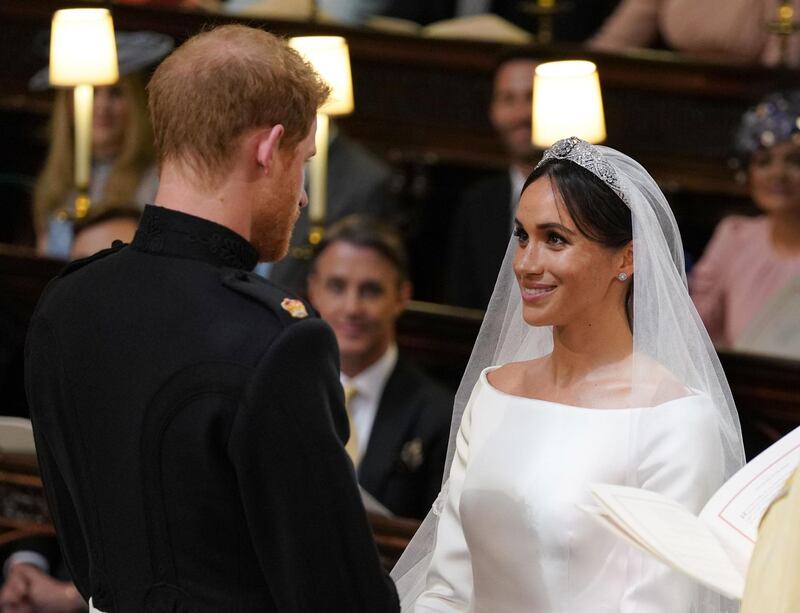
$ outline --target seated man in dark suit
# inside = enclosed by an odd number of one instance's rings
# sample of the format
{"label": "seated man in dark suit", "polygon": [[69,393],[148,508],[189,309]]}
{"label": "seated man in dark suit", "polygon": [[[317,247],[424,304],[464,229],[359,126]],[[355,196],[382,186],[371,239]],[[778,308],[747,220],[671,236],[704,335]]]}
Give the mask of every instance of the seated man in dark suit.
{"label": "seated man in dark suit", "polygon": [[271,261],[285,256],[293,224],[308,199],[303,188],[304,165],[314,153],[315,115],[330,90],[287,42],[259,29],[229,24],[190,38],[157,68],[147,88],[160,170],[156,206],[146,207],[134,240],[70,264],[46,289],[32,318],[26,348],[26,386],[39,461],[50,510],[69,574],[81,595],[99,610],[111,613],[183,612],[188,613],[378,613],[399,611],[396,590],[382,569],[343,441],[349,437],[334,334],[296,298],[251,272],[258,260]]}
{"label": "seated man in dark suit", "polygon": [[309,295],[312,303],[335,332],[341,355],[341,376],[352,426],[347,448],[356,466],[361,486],[396,515],[423,519],[440,490],[448,442],[453,395],[398,354],[395,338],[395,324],[410,299],[411,285],[407,278],[407,257],[401,239],[392,229],[373,218],[351,215],[334,225],[316,250],[309,279]]}
{"label": "seated man in dark suit", "polygon": [[447,263],[447,300],[455,305],[486,309],[512,232],[514,213],[524,181],[530,173],[539,154],[532,144],[531,134],[533,73],[536,65],[534,58],[523,52],[505,56],[495,68],[489,118],[507,153],[510,163],[508,168],[467,188],[463,194],[455,215]]}

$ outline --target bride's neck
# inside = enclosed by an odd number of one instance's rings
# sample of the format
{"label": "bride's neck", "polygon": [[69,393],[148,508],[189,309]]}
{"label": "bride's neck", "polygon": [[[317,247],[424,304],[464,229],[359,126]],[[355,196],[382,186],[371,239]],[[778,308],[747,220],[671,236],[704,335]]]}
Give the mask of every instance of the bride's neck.
{"label": "bride's neck", "polygon": [[632,336],[624,309],[587,321],[576,321],[564,326],[555,326],[553,332],[554,349],[550,357],[550,364],[554,384],[558,387],[565,387],[585,378],[599,369],[617,364],[629,358],[632,352]]}

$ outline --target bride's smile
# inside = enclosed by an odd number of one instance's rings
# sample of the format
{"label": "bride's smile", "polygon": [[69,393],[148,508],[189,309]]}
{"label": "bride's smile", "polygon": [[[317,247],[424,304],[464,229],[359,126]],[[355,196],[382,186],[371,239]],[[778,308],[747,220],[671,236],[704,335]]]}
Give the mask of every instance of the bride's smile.
{"label": "bride's smile", "polygon": [[540,300],[550,295],[556,288],[556,286],[536,283],[529,286],[523,281],[521,284],[522,297],[524,301],[528,302]]}

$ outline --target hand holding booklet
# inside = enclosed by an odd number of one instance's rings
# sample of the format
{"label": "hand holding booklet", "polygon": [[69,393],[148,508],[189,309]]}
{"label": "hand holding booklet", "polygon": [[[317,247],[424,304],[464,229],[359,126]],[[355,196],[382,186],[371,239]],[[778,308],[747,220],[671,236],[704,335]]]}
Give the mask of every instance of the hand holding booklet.
{"label": "hand holding booklet", "polygon": [[757,537],[760,520],[770,504],[782,491],[787,481],[800,462],[800,428],[797,428],[760,454],[731,477],[711,498],[697,517],[679,504],[658,493],[630,487],[596,483],[590,487],[598,507],[583,507],[609,529],[663,562],[727,597],[741,599],[748,565]]}

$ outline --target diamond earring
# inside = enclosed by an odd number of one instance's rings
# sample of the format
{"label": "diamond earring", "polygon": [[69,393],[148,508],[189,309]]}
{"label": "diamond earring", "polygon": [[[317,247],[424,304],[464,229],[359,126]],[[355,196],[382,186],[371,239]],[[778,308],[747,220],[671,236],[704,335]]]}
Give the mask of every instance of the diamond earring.
{"label": "diamond earring", "polygon": [[627,280],[629,276],[628,274],[624,272],[620,272],[617,276],[617,279],[622,282],[626,281]]}

